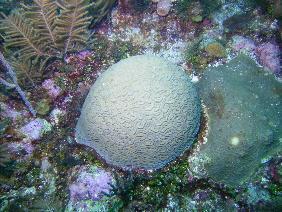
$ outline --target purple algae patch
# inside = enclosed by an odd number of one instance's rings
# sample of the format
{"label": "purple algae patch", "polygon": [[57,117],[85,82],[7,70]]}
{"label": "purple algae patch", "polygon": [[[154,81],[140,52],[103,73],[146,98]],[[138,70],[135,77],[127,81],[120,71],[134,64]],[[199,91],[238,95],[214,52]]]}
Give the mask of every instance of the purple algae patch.
{"label": "purple algae patch", "polygon": [[114,180],[110,173],[103,170],[103,169],[93,166],[95,167],[89,167],[83,166],[78,168],[77,173],[78,171],[78,175],[76,180],[70,184],[69,188],[70,194],[70,201],[74,202],[78,202],[78,201],[91,199],[92,200],[98,200],[102,198],[105,194],[109,194],[111,189],[111,184],[113,184]]}

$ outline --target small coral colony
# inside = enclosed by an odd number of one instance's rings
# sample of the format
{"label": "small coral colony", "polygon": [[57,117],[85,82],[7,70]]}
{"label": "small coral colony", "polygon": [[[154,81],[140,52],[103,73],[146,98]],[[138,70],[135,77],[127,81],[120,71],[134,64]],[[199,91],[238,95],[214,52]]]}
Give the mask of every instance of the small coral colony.
{"label": "small coral colony", "polygon": [[17,0],[0,0],[0,211],[235,211],[242,210],[265,211],[282,211],[282,140],[281,113],[282,87],[281,82],[282,0],[214,0]]}

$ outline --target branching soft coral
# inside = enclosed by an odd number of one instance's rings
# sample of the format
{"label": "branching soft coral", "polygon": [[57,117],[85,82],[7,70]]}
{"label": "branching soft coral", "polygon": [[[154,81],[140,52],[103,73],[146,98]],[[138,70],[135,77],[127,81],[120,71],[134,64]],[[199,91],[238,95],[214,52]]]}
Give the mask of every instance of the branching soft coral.
{"label": "branching soft coral", "polygon": [[[86,43],[88,36],[87,28],[90,23],[87,8],[93,5],[86,2],[88,0],[68,0],[60,1],[60,5],[52,0],[33,0],[33,4],[29,5],[23,5],[22,9],[15,12],[8,16],[2,14],[2,18],[0,21],[0,26],[1,34],[5,41],[5,48],[14,50],[14,57],[16,57],[18,61],[35,66],[39,66],[39,71],[41,74],[49,61],[56,59],[62,59],[67,52],[79,50]],[[31,79],[33,76],[29,76]]]}
{"label": "branching soft coral", "polygon": [[26,11],[25,15],[29,18],[33,26],[36,26],[37,30],[40,35],[43,35],[39,38],[39,42],[49,46],[49,48],[55,48],[56,46],[55,22],[57,14],[57,5],[55,1],[45,0],[34,0],[34,4],[30,6],[25,6],[24,4],[24,9],[25,7]]}
{"label": "branching soft coral", "polygon": [[87,16],[88,12],[87,9],[90,5],[85,3],[85,0],[72,0],[66,3],[65,3],[61,13],[57,20],[57,30],[56,28],[57,35],[60,39],[58,44],[62,50],[64,54],[72,49],[77,49],[79,46],[79,44],[85,44],[87,40],[87,28],[90,23],[91,17]]}
{"label": "branching soft coral", "polygon": [[1,21],[1,29],[6,33],[3,36],[5,40],[5,47],[8,48],[17,48],[19,49],[16,53],[21,55],[21,59],[28,60],[32,58],[38,58],[47,55],[44,51],[42,43],[39,42],[39,37],[37,33],[33,28],[32,26],[25,22],[23,17],[22,15],[18,13],[14,13],[7,17],[7,16],[3,14],[1,15],[5,18]]}
{"label": "branching soft coral", "polygon": [[92,27],[96,24],[100,22],[109,12],[113,6],[114,6],[117,1],[115,0],[95,0],[94,3],[94,5],[92,9],[90,9],[91,15],[92,13],[93,18],[91,22],[91,27]]}
{"label": "branching soft coral", "polygon": [[2,70],[3,68],[6,73],[8,80],[3,79],[5,78],[0,77],[0,83],[9,88],[15,88],[15,89],[18,93],[31,113],[32,113],[35,117],[37,112],[34,109],[32,105],[27,98],[24,92],[21,88],[18,83],[16,74],[14,70],[6,60],[1,52],[0,53],[0,67]]}

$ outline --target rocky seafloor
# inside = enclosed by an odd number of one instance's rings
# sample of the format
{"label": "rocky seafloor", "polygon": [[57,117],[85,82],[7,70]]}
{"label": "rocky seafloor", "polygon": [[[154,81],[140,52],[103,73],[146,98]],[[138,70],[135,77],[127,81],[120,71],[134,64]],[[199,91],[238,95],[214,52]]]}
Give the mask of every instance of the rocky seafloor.
{"label": "rocky seafloor", "polygon": [[[269,9],[251,1],[223,1],[214,8],[203,1],[166,1],[160,0],[161,4],[156,1],[143,1],[139,4],[130,4],[126,1],[120,1],[113,8],[107,17],[91,29],[92,35],[91,41],[84,50],[65,55],[64,61],[56,61],[48,66],[48,72],[36,86],[24,88],[30,101],[37,111],[37,117],[32,116],[13,89],[0,88],[0,137],[1,141],[0,158],[0,211],[246,211],[280,211],[282,207],[282,161],[281,102],[282,98],[281,71],[281,14],[275,14],[275,8],[278,1],[269,1]],[[198,88],[202,99],[203,111],[200,133],[193,146],[180,157],[162,169],[154,171],[137,170],[133,171],[126,171],[107,165],[92,149],[75,143],[74,129],[85,98],[91,86],[103,71],[120,60],[137,54],[154,54],[182,67]]]}

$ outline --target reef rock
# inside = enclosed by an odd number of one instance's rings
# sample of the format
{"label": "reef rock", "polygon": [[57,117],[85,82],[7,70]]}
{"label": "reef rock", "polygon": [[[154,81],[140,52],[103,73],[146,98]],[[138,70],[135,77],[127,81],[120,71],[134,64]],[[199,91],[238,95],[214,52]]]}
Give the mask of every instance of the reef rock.
{"label": "reef rock", "polygon": [[159,2],[158,0],[157,9],[157,14],[161,16],[165,16],[168,15],[170,10],[172,6],[172,4],[171,0],[160,0]]}
{"label": "reef rock", "polygon": [[94,148],[98,154],[110,164],[125,168],[135,168],[156,169],[162,167],[183,153],[193,142],[198,132],[200,120],[200,101],[194,85],[186,74],[178,67],[165,61],[164,59],[150,55],[140,55],[125,59],[115,64],[100,76],[90,90],[83,106],[81,115],[78,121],[76,129],[76,136],[77,142]]}
{"label": "reef rock", "polygon": [[250,38],[242,36],[236,35],[232,37],[232,49],[233,49],[238,52],[253,54],[255,53],[253,53],[256,49],[256,45],[254,41]]}
{"label": "reef rock", "polygon": [[47,90],[48,93],[50,97],[54,98],[54,99],[59,96],[62,91],[62,90],[59,86],[58,87],[52,79],[48,79],[46,80],[42,83],[42,87]]}
{"label": "reef rock", "polygon": [[111,173],[105,170],[94,165],[95,166],[77,166],[73,168],[70,172],[69,179],[77,179],[70,183],[69,187],[70,199],[66,209],[66,211],[108,211],[109,204],[111,193],[112,186],[115,186],[115,181]]}
{"label": "reef rock", "polygon": [[25,136],[25,140],[33,141],[41,139],[43,135],[51,131],[52,129],[52,127],[50,123],[44,119],[38,118],[37,118],[24,125],[20,130],[20,132]]}
{"label": "reef rock", "polygon": [[[266,73],[253,62],[248,56],[240,55],[225,65],[210,69],[205,72],[203,78],[199,83],[199,91],[205,105],[206,105],[209,118],[209,130],[206,143],[202,145],[196,157],[201,158],[205,158],[204,166],[209,177],[232,186],[236,186],[246,182],[249,178],[259,166],[262,159],[275,150],[281,143],[282,134],[281,119],[281,96],[282,86],[271,73]],[[197,170],[198,163],[191,164],[192,169]]]}
{"label": "reef rock", "polygon": [[279,46],[268,42],[269,43],[264,43],[257,47],[256,51],[262,65],[267,68],[277,76],[280,76],[281,74],[280,54]]}

